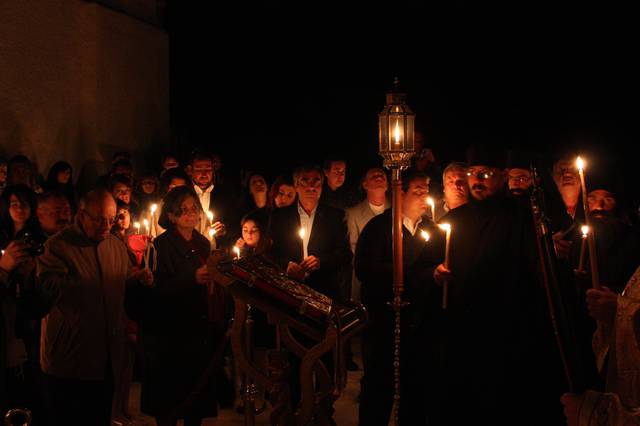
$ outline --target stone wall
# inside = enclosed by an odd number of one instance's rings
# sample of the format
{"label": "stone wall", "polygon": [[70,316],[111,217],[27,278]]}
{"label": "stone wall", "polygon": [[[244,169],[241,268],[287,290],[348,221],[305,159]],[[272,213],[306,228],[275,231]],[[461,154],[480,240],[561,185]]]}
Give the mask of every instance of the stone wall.
{"label": "stone wall", "polygon": [[37,166],[38,172],[45,176],[53,163],[62,158],[74,166],[74,178],[86,182],[107,170],[113,151],[131,150],[135,166],[140,169],[152,166],[145,161],[169,145],[169,42],[166,31],[97,4],[78,0],[0,1],[0,156],[7,158],[18,153],[26,154]]}

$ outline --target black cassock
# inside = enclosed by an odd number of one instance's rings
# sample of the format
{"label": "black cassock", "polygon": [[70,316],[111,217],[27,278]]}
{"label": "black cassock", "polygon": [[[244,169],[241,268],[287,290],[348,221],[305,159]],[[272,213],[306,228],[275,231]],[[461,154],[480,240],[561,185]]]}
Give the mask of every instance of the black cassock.
{"label": "black cassock", "polygon": [[471,202],[452,211],[440,221],[452,224],[450,268],[454,276],[449,287],[449,306],[444,315],[442,386],[442,410],[439,424],[450,425],[474,424],[509,425],[547,425],[564,424],[559,398],[566,386],[552,330],[537,261],[535,233],[530,210],[512,200],[498,197],[490,200]]}
{"label": "black cassock", "polygon": [[[433,367],[438,365],[438,352],[440,348],[438,339],[439,309],[442,291],[434,284],[433,275],[434,268],[444,259],[444,237],[426,216],[414,236],[403,226],[404,300],[410,304],[401,311],[402,324],[401,331],[401,382],[401,423],[408,425],[426,424],[425,402],[435,401],[427,396],[433,387]],[[394,340],[394,311],[387,305],[393,298],[392,214],[389,210],[372,219],[364,228],[359,238],[355,254],[355,271],[362,284],[361,290],[362,300],[369,313],[369,322],[363,333],[363,353],[364,371],[360,399],[360,425],[388,425],[393,400],[394,380],[393,374]],[[428,243],[421,237],[421,229],[430,232],[431,238]]]}

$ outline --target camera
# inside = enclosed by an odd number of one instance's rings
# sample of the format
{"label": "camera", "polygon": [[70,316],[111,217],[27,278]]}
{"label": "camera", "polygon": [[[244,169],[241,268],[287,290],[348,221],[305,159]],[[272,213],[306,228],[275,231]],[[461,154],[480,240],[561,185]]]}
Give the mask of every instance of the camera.
{"label": "camera", "polygon": [[28,253],[31,257],[35,257],[44,254],[44,244],[36,240],[32,234],[28,232],[25,232],[21,239],[28,247]]}

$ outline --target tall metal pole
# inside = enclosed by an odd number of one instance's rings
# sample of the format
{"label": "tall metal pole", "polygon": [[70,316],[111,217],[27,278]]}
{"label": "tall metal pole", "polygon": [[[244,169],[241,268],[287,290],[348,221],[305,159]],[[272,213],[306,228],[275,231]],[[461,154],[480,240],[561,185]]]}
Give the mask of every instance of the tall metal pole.
{"label": "tall metal pole", "polygon": [[403,287],[403,256],[402,207],[401,192],[402,182],[399,168],[393,168],[392,173],[392,243],[393,267],[393,286],[394,296],[393,300],[390,304],[395,313],[394,336],[394,395],[392,413],[392,418],[396,426],[399,425],[399,414],[401,394],[401,376],[400,369],[401,363],[400,359],[401,355],[401,310],[406,304],[402,301]]}

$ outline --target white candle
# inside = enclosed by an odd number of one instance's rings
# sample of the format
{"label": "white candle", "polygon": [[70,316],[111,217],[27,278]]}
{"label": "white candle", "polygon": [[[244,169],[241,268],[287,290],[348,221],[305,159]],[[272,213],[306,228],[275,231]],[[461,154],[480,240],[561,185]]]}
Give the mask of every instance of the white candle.
{"label": "white candle", "polygon": [[[451,230],[451,225],[447,223],[437,225],[446,232],[446,240],[445,253],[444,268],[449,269],[450,242]],[[448,283],[446,280],[443,285],[443,293],[442,308],[447,310],[448,300]]]}
{"label": "white candle", "polygon": [[581,227],[582,235],[582,239],[580,253],[578,269],[578,272],[583,272],[584,270],[584,260],[585,256],[587,239],[588,239],[589,227],[585,225]]}
{"label": "white candle", "polygon": [[450,247],[451,225],[447,223],[442,224],[438,225],[442,230],[446,232],[446,240],[445,255],[445,259],[444,264],[445,268],[449,269],[449,263]]}
{"label": "white candle", "polygon": [[426,203],[430,206],[431,210],[431,217],[434,222],[435,222],[435,205],[434,201],[432,197],[427,197]]}
{"label": "white candle", "polygon": [[589,231],[587,241],[589,249],[589,258],[592,282],[593,288],[599,289],[600,287],[598,263],[597,262],[595,241],[594,237],[594,233],[590,225],[590,217],[588,207],[587,190],[585,180],[584,169],[585,163],[580,156],[576,161],[576,165],[578,169],[580,178],[583,207],[586,225],[589,226]]}
{"label": "white candle", "polygon": [[304,241],[306,233],[306,229],[303,227],[301,227],[298,232],[298,234],[302,242],[303,250],[303,259],[305,259],[308,255],[307,249],[305,246]]}
{"label": "white candle", "polygon": [[[150,225],[152,230],[155,230],[155,224],[156,222],[155,217],[155,213],[157,209],[157,204],[153,203],[155,204],[151,204],[150,209]],[[149,235],[151,236],[151,231]]]}

